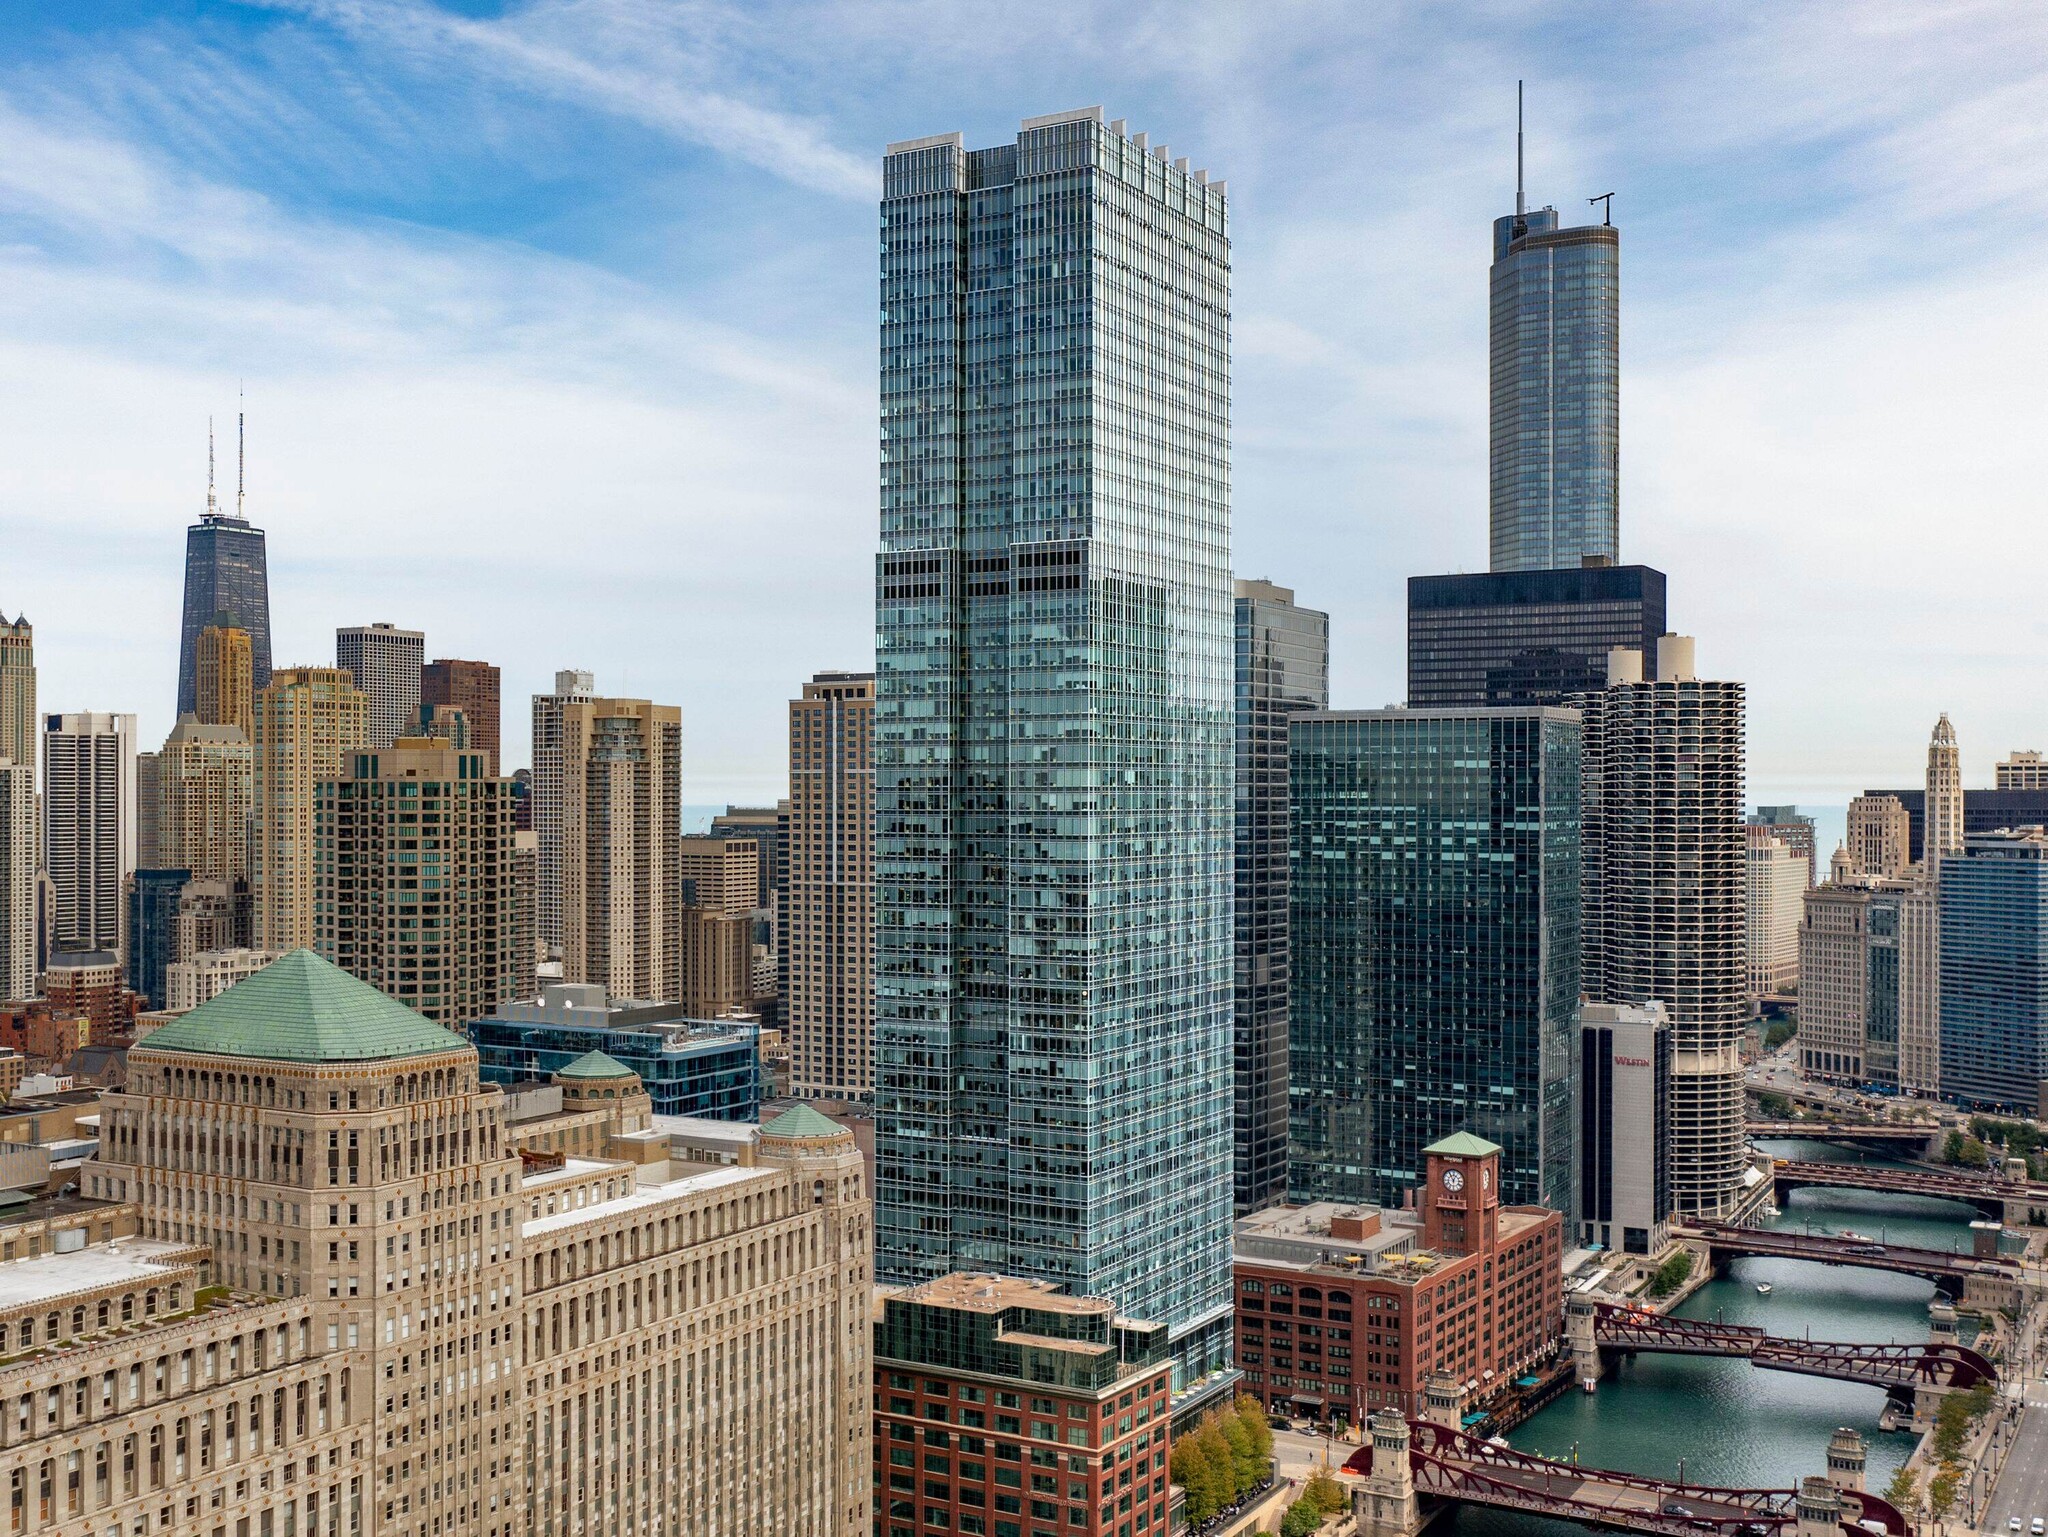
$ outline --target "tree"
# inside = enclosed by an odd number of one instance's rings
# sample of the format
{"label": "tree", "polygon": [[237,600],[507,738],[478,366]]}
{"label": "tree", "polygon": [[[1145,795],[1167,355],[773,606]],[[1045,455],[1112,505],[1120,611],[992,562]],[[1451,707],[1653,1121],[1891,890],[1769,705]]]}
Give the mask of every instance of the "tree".
{"label": "tree", "polygon": [[1171,1477],[1185,1492],[1185,1511],[1190,1527],[1198,1527],[1229,1503],[1232,1493],[1227,1456],[1220,1458],[1215,1455],[1210,1440],[1201,1433],[1208,1428],[1206,1421],[1194,1434],[1176,1442],[1171,1453]]}
{"label": "tree", "polygon": [[1883,1493],[1883,1498],[1900,1512],[1910,1513],[1919,1501],[1920,1489],[1918,1476],[1902,1464],[1893,1474]]}
{"label": "tree", "polygon": [[1314,1501],[1305,1495],[1289,1506],[1283,1518],[1280,1530],[1281,1537],[1310,1537],[1322,1523],[1322,1513]]}
{"label": "tree", "polygon": [[1766,1091],[1758,1094],[1757,1099],[1759,1111],[1766,1119],[1783,1120],[1790,1118],[1791,1102],[1786,1095],[1773,1091]]}
{"label": "tree", "polygon": [[1343,1486],[1326,1471],[1318,1471],[1313,1475],[1304,1489],[1303,1500],[1312,1502],[1321,1515],[1332,1515],[1340,1513],[1349,1506],[1349,1499]]}
{"label": "tree", "polygon": [[1273,1453],[1273,1436],[1263,1408],[1258,1399],[1244,1394],[1235,1401],[1234,1409],[1251,1439],[1253,1449],[1259,1463],[1261,1482],[1267,1477]]}
{"label": "tree", "polygon": [[1954,1506],[1961,1486],[1962,1470],[1953,1463],[1944,1463],[1940,1470],[1933,1478],[1929,1487],[1929,1507],[1936,1519],[1943,1519]]}
{"label": "tree", "polygon": [[1951,1129],[1944,1140],[1940,1155],[1940,1161],[1945,1164],[1956,1165],[1961,1163],[1965,1140],[1964,1133],[1958,1129]]}
{"label": "tree", "polygon": [[1674,1251],[1659,1267],[1652,1279],[1649,1289],[1651,1295],[1657,1297],[1668,1296],[1685,1283],[1692,1273],[1694,1258],[1691,1251],[1681,1248]]}
{"label": "tree", "polygon": [[1235,1500],[1264,1482],[1265,1465],[1256,1455],[1251,1436],[1245,1427],[1241,1416],[1233,1411],[1216,1411],[1215,1417],[1219,1431],[1225,1441],[1230,1459],[1231,1481],[1231,1499]]}

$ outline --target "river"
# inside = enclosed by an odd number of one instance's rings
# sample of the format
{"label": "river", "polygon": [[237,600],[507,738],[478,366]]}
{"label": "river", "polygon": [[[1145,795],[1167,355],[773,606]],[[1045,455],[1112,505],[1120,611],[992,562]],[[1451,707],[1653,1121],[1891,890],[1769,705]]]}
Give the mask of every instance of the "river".
{"label": "river", "polygon": [[[1826,1441],[1839,1425],[1857,1429],[1869,1442],[1868,1485],[1879,1491],[1914,1447],[1912,1435],[1877,1430],[1886,1395],[1882,1389],[1757,1369],[1734,1359],[1644,1355],[1622,1363],[1593,1396],[1569,1391],[1508,1437],[1520,1449],[1569,1459],[1575,1445],[1581,1463],[1676,1478],[1681,1457],[1688,1482],[1748,1487],[1794,1487],[1802,1477],[1823,1472]],[[1763,1326],[1775,1334],[1871,1343],[1924,1340],[1933,1284],[1912,1277],[1778,1259],[1741,1259],[1728,1276],[1700,1288],[1675,1311],[1680,1316]],[[1834,1233],[1849,1228],[1891,1242],[1934,1248],[1968,1248],[1972,1209],[1923,1198],[1837,1190],[1797,1190],[1774,1228]],[[1454,1520],[1461,1537],[1562,1537],[1581,1528],[1503,1512],[1463,1509]],[[1851,1162],[1856,1154],[1813,1144],[1771,1144],[1778,1155]],[[1769,1297],[1756,1294],[1760,1281],[1774,1288]]]}

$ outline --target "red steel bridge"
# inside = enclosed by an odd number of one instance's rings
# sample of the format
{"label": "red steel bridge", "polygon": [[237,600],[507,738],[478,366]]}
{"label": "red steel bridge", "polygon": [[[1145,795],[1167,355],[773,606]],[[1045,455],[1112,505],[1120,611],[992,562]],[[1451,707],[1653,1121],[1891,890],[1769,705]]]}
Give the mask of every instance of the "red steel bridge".
{"label": "red steel bridge", "polygon": [[1774,1181],[1781,1196],[1797,1188],[1817,1187],[1844,1188],[1927,1196],[1972,1206],[1989,1219],[2004,1220],[2010,1203],[2022,1203],[2038,1209],[2048,1209],[2048,1187],[1998,1179],[1982,1174],[1865,1165],[1780,1160],[1774,1160]]}
{"label": "red steel bridge", "polygon": [[1593,1304],[1594,1340],[1603,1352],[1616,1351],[1745,1357],[1756,1367],[1903,1390],[1926,1386],[1965,1389],[1982,1382],[1997,1383],[1996,1369],[1984,1356],[1958,1343],[1864,1344],[1804,1340],[1772,1336],[1760,1328],[1677,1318],[1615,1304]]}
{"label": "red steel bridge", "polygon": [[[1737,1489],[1685,1484],[1536,1457],[1427,1421],[1409,1421],[1409,1459],[1416,1494],[1429,1503],[1450,1502],[1521,1511],[1589,1526],[1669,1537],[1781,1537],[1790,1537],[1798,1524],[1794,1489]],[[1875,1495],[1844,1492],[1841,1531],[1851,1537],[1872,1537],[1873,1527],[1890,1537],[1907,1537],[1909,1526],[1899,1511]],[[1345,1463],[1346,1471],[1371,1478],[1375,1450],[1370,1441]]]}
{"label": "red steel bridge", "polygon": [[1673,1236],[1705,1246],[1715,1266],[1734,1257],[1777,1257],[1807,1260],[1829,1265],[1875,1269],[1919,1276],[1943,1286],[1960,1287],[1973,1277],[2017,1282],[2021,1271],[2014,1260],[1982,1259],[1957,1253],[1837,1237],[1743,1228],[1713,1222],[1673,1228]]}

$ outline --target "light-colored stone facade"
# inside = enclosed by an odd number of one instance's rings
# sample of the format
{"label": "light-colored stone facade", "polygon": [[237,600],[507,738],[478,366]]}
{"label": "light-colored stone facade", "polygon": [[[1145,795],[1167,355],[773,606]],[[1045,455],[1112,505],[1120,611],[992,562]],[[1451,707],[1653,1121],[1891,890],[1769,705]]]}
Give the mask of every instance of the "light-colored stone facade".
{"label": "light-colored stone facade", "polygon": [[249,823],[252,810],[253,754],[249,741],[237,724],[214,725],[186,716],[175,725],[157,757],[158,857],[162,868],[184,868],[198,880],[234,880],[248,875]]}
{"label": "light-colored stone facade", "polygon": [[1865,795],[1854,798],[1848,807],[1845,848],[1855,873],[1882,878],[1903,877],[1910,864],[1910,816],[1899,797],[1888,795]]}
{"label": "light-colored stone facade", "polygon": [[875,681],[871,674],[821,673],[804,686],[789,710],[790,787],[781,945],[786,961],[784,1011],[791,1054],[793,1093],[805,1097],[869,1097],[873,1088],[873,716]]}
{"label": "light-colored stone facade", "polygon": [[238,726],[246,741],[254,736],[253,646],[248,631],[232,626],[207,626],[201,630],[195,647],[196,673],[195,715],[202,724]]}
{"label": "light-colored stone facade", "polygon": [[[680,978],[679,881],[681,711],[642,700],[569,697],[548,701],[559,709],[559,835],[562,980],[599,983],[614,995],[655,999],[675,998]],[[549,830],[541,827],[541,879],[548,880]],[[536,796],[542,794],[537,749]]]}
{"label": "light-colored stone facade", "polygon": [[367,744],[368,700],[342,668],[294,667],[275,670],[270,685],[258,694],[255,707],[252,884],[254,903],[254,942],[258,947],[280,952],[311,944],[313,936],[315,787],[339,772],[342,754]]}
{"label": "light-colored stone facade", "polygon": [[167,970],[167,1011],[182,1013],[195,1008],[258,972],[278,957],[270,952],[240,948],[199,952],[171,964]]}
{"label": "light-colored stone facade", "polygon": [[1803,900],[1809,884],[1806,857],[1756,824],[1746,824],[1747,845],[1745,954],[1749,989],[1754,998],[1784,993],[1799,985],[1799,932]]}
{"label": "light-colored stone facade", "polygon": [[1964,801],[1958,740],[1945,711],[1930,736],[1926,768],[1923,831],[1923,862],[1937,875],[1941,858],[1962,853],[1964,841]]}

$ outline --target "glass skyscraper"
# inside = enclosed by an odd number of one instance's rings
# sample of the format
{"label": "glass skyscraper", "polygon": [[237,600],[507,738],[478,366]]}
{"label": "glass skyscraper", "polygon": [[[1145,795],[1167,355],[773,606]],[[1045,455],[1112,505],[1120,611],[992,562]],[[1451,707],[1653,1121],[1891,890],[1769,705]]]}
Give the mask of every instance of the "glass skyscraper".
{"label": "glass skyscraper", "polygon": [[1574,1211],[1574,1066],[1581,973],[1581,728],[1575,711],[1540,707],[1451,711],[1388,710],[1299,714],[1291,720],[1292,875],[1290,1198],[1399,1204],[1425,1173],[1424,1149],[1461,1129],[1501,1145],[1502,1200]]}
{"label": "glass skyscraper", "polygon": [[248,632],[251,645],[252,692],[260,692],[269,685],[272,665],[265,533],[244,518],[214,511],[211,507],[201,521],[188,527],[177,704],[177,714],[197,713],[198,637],[208,625],[230,625]]}
{"label": "glass skyscraper", "polygon": [[1618,560],[1618,345],[1619,231],[1609,224],[1560,229],[1556,211],[1548,207],[1495,220],[1490,288],[1490,566],[1496,572],[1577,568],[1587,557]]}
{"label": "glass skyscraper", "polygon": [[1413,708],[1562,704],[1571,696],[1604,687],[1608,650],[1621,647],[1654,653],[1656,639],[1666,631],[1666,578],[1649,566],[1606,566],[1546,570],[1419,576],[1408,579],[1408,704]]}
{"label": "glass skyscraper", "polygon": [[1091,109],[1026,120],[1014,143],[969,153],[956,133],[890,145],[883,167],[881,310],[882,475],[875,728],[877,1275],[901,1281],[977,1268],[1051,1280],[1171,1329],[1183,1385],[1227,1362],[1230,1315],[1232,1116],[1232,586],[1229,568],[1229,244],[1223,186]]}
{"label": "glass skyscraper", "polygon": [[1288,722],[1299,711],[1328,709],[1329,619],[1327,613],[1295,606],[1293,592],[1261,579],[1235,584],[1236,809],[1235,814],[1235,1208],[1240,1215],[1285,1200],[1287,1173],[1289,869]]}
{"label": "glass skyscraper", "polygon": [[2048,837],[2037,827],[1967,834],[1963,851],[1941,860],[1939,891],[1939,1072],[1942,1097],[1969,1106],[2035,1113],[2048,1072]]}

